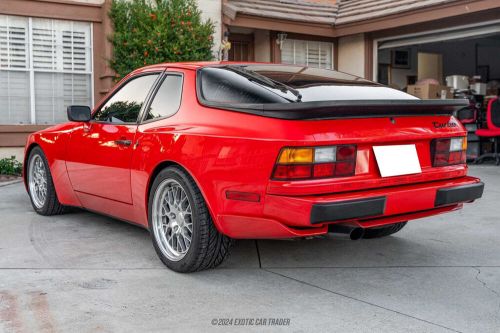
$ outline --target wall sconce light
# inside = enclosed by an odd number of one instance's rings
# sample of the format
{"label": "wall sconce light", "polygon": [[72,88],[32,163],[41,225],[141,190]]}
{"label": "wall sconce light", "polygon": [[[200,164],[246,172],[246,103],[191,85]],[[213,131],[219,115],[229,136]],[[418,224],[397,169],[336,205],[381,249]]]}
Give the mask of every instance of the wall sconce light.
{"label": "wall sconce light", "polygon": [[276,43],[279,45],[281,51],[284,41],[285,41],[287,37],[287,33],[281,32],[280,31],[277,35]]}

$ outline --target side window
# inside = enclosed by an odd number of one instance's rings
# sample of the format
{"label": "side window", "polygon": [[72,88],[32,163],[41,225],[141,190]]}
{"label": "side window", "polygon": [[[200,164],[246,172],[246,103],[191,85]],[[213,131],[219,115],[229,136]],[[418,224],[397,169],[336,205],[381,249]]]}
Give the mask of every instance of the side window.
{"label": "side window", "polygon": [[146,98],[148,93],[159,74],[153,74],[140,76],[129,81],[123,86],[94,114],[93,119],[97,121],[102,121],[116,123],[132,123],[137,121],[141,108]]}
{"label": "side window", "polygon": [[183,77],[182,76],[169,74],[165,78],[153,99],[148,110],[145,120],[149,120],[159,118],[168,117],[176,113],[180,106],[181,101]]}

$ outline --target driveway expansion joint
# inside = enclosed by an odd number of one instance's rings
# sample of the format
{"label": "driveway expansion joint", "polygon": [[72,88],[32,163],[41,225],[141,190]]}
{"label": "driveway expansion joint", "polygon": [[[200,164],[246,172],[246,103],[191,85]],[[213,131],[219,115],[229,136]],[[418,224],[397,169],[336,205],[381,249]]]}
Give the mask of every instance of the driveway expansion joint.
{"label": "driveway expansion joint", "polygon": [[433,322],[417,317],[395,310],[370,302],[351,296],[327,289],[299,279],[291,277],[281,273],[275,272],[269,269],[264,268],[261,269],[272,274],[285,278],[310,287],[314,288],[345,298],[365,304],[371,306],[387,311],[416,320],[422,322],[445,329],[453,332],[462,333],[461,331]]}

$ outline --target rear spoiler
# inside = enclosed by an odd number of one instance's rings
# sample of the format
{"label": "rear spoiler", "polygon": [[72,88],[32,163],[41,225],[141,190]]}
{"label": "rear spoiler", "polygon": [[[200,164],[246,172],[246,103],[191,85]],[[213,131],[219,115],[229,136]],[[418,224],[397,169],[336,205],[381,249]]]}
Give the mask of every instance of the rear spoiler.
{"label": "rear spoiler", "polygon": [[252,114],[267,117],[289,120],[313,120],[334,119],[357,118],[372,118],[402,116],[431,116],[438,115],[448,116],[452,115],[457,111],[469,105],[469,101],[465,99],[456,100],[452,99],[444,100],[416,100],[351,100],[308,102],[259,104],[227,103],[212,102],[205,100],[200,100],[201,104],[208,107],[240,112]]}

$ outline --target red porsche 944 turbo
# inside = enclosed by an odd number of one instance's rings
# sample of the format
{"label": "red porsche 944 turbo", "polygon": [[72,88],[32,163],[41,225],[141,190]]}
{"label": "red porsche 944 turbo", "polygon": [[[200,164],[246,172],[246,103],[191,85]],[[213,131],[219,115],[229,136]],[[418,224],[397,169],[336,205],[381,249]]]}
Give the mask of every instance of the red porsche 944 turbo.
{"label": "red porsche 944 turbo", "polygon": [[32,134],[26,145],[24,179],[33,206],[38,214],[51,215],[62,213],[65,206],[79,207],[143,226],[150,231],[155,249],[166,266],[178,272],[190,272],[218,266],[227,256],[232,239],[287,238],[315,236],[331,232],[349,233],[352,239],[383,237],[399,231],[407,221],[460,209],[463,204],[481,198],[484,185],[479,179],[467,176],[466,155],[466,131],[452,114],[468,104],[460,100],[421,100],[400,91],[357,77],[335,71],[292,65],[217,62],[159,64],[134,71],[126,77],[92,110],[86,106],[70,106],[67,110],[69,121]]}

